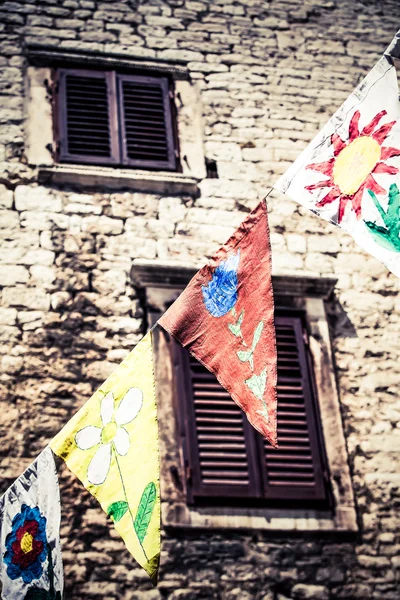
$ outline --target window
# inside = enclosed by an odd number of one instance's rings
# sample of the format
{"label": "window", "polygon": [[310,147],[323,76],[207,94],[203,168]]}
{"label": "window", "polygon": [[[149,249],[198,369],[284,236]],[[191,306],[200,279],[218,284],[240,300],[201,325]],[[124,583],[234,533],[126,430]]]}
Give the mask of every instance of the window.
{"label": "window", "polygon": [[[200,425],[197,421],[195,435],[188,420],[188,403],[198,389],[193,384],[191,369],[203,386],[209,385],[208,396],[202,401],[227,402],[227,394],[206,371],[190,363],[188,355],[183,355],[179,345],[163,330],[157,326],[153,331],[161,462],[162,513],[163,525],[168,528],[230,529],[253,530],[352,533],[358,531],[351,478],[340,410],[327,314],[335,310],[334,279],[303,276],[274,275],[272,279],[276,306],[286,308],[276,312],[276,324],[278,341],[279,379],[278,398],[281,408],[278,418],[280,425],[280,446],[273,462],[269,458],[276,450],[259,448],[258,454],[248,454],[246,433],[240,434],[241,421],[245,430],[247,423],[234,403],[229,399],[232,415],[236,414],[236,424],[242,446],[240,472],[247,469],[250,474],[259,473],[258,479],[248,480],[256,491],[248,495],[228,496],[225,484],[225,497],[213,495],[208,491],[216,482],[213,476],[211,483],[204,472],[195,481],[193,467],[189,462],[188,450],[192,445]],[[149,327],[153,325],[196,273],[196,268],[136,259],[130,273],[133,285],[140,289],[146,304]],[[282,429],[292,428],[299,432],[304,471],[300,468],[292,469],[289,463],[276,459],[283,450]],[[273,497],[275,488],[284,496],[284,489],[295,491],[295,495],[280,499]],[[305,435],[304,414],[307,421],[307,432],[313,432],[309,447]],[[263,442],[250,426],[252,444]],[[293,475],[307,473],[308,485],[299,476],[295,487]],[[294,440],[288,440],[286,459],[292,454]],[[223,425],[223,418],[218,416],[217,436]],[[204,496],[199,492],[199,484],[203,486]],[[187,381],[186,391],[181,386]],[[256,457],[255,466],[250,457]],[[275,485],[280,480],[285,485]],[[209,471],[209,464],[202,466]],[[283,473],[288,479],[280,479]]]}
{"label": "window", "polygon": [[57,145],[57,152],[60,162],[79,163],[87,163],[96,165],[122,165],[134,168],[173,171],[177,169],[177,150],[175,140],[172,99],[169,79],[165,77],[158,77],[124,74],[113,71],[95,71],[75,69],[60,69],[57,74],[58,79],[56,103],[57,119],[56,129]]}
{"label": "window", "polygon": [[276,326],[278,361],[278,449],[274,449],[248,422],[246,417],[213,375],[186,351],[178,349],[182,363],[180,384],[182,408],[185,415],[184,455],[186,466],[188,500],[192,505],[229,504],[235,499],[238,505],[303,506],[328,507],[327,472],[312,375],[303,313],[296,311],[277,311]]}

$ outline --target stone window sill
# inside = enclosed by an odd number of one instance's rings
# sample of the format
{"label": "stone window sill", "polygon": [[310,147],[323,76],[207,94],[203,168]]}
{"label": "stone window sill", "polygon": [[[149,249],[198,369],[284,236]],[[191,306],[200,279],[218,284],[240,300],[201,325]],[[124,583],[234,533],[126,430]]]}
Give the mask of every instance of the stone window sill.
{"label": "stone window sill", "polygon": [[348,533],[356,533],[358,529],[354,507],[341,507],[337,509],[334,515],[328,511],[306,510],[264,509],[226,508],[195,508],[179,503],[171,503],[167,501],[162,506],[162,521],[164,527],[179,528],[201,529],[205,530],[220,529],[257,531],[261,530],[279,532],[284,531]]}
{"label": "stone window sill", "polygon": [[194,195],[198,195],[198,180],[185,174],[168,172],[148,171],[133,170],[110,167],[103,167],[87,165],[63,164],[39,167],[39,183],[45,183],[66,184],[91,187],[99,186],[111,189],[120,189],[125,187],[132,191],[168,194],[172,193]]}

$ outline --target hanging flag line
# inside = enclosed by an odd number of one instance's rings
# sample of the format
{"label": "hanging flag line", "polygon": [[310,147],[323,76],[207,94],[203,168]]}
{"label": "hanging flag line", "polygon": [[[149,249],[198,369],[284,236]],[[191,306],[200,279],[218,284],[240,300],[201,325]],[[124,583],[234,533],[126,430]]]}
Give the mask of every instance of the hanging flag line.
{"label": "hanging flag line", "polygon": [[45,487],[54,491],[50,496],[59,503],[58,483],[52,451],[63,459],[69,468],[96,498],[113,521],[131,553],[156,585],[160,555],[160,497],[158,441],[152,333],[158,324],[168,331],[214,374],[245,412],[249,420],[273,445],[277,445],[276,428],[276,346],[273,319],[274,308],[271,279],[271,258],[266,201],[273,189],[286,193],[318,215],[347,231],[364,248],[400,277],[400,110],[398,82],[393,58],[400,58],[400,30],[380,60],[315,138],[247,217],[228,241],[194,277],[179,297],[106,381],[45,448],[37,458],[0,498],[0,553],[3,559],[0,575],[3,591],[11,590],[8,597],[22,600],[29,589],[38,597],[58,600],[62,596],[63,581],[57,506],[49,506],[41,496],[42,485],[36,485],[47,473]]}

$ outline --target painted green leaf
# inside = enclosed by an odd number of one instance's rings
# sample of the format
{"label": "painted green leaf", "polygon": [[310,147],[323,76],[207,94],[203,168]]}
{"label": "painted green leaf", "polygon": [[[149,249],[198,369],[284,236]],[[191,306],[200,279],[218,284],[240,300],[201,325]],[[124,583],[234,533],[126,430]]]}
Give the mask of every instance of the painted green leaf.
{"label": "painted green leaf", "polygon": [[145,488],[142,495],[137,511],[134,523],[134,527],[139,541],[142,544],[147,532],[156,501],[157,495],[156,485],[151,481]]}
{"label": "painted green leaf", "polygon": [[252,359],[253,351],[251,350],[248,350],[244,351],[238,351],[237,354],[238,357],[241,362],[247,362],[251,360]]}
{"label": "painted green leaf", "polygon": [[257,410],[256,413],[260,415],[266,419],[268,421],[269,421],[269,417],[268,412],[266,407],[261,410]]}
{"label": "painted green leaf", "polygon": [[116,501],[109,506],[107,510],[107,514],[112,518],[114,522],[118,522],[125,514],[128,510],[129,507],[128,502],[124,501]]}
{"label": "painted green leaf", "polygon": [[265,367],[262,372],[258,375],[254,375],[245,381],[245,383],[259,400],[263,401],[264,392],[265,390],[267,375]]}
{"label": "painted green leaf", "polygon": [[149,575],[152,581],[153,585],[157,586],[158,574],[160,558],[160,554],[157,554],[148,561],[144,568]]}
{"label": "painted green leaf", "polygon": [[368,192],[374,202],[375,206],[381,217],[385,227],[383,227],[374,222],[368,221],[364,221],[370,232],[375,242],[386,249],[395,252],[400,252],[400,192],[397,184],[392,184],[389,189],[389,195],[387,212],[385,212],[378,200],[376,195],[372,190],[368,190]]}
{"label": "painted green leaf", "polygon": [[237,322],[234,324],[228,324],[228,327],[231,332],[237,337],[242,337],[241,326],[244,316],[244,310],[242,310],[239,317]]}
{"label": "painted green leaf", "polygon": [[261,337],[264,325],[263,321],[260,321],[254,333],[252,346],[252,350],[254,351]]}

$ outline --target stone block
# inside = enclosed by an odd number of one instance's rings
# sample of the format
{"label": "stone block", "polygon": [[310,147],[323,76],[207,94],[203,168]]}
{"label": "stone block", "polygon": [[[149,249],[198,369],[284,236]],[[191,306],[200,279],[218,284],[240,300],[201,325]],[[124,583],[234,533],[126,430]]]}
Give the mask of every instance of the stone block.
{"label": "stone block", "polygon": [[210,159],[228,161],[241,161],[241,150],[239,145],[231,142],[221,142],[207,141],[205,144],[205,150],[206,156]]}
{"label": "stone block", "polygon": [[22,227],[28,230],[36,230],[40,231],[57,228],[65,230],[68,229],[69,222],[69,218],[66,214],[38,211],[22,211],[20,217]]}
{"label": "stone block", "polygon": [[42,265],[49,266],[54,263],[55,256],[54,252],[48,250],[42,249],[35,250],[29,250],[18,260],[19,264],[28,265]]}
{"label": "stone block", "polygon": [[395,538],[394,533],[390,532],[383,532],[385,533],[381,533],[378,538],[381,543],[385,544],[389,544],[393,543]]}
{"label": "stone block", "polygon": [[204,208],[193,207],[187,211],[185,222],[190,223],[207,224],[211,225],[218,224],[230,227],[238,227],[245,217],[244,213],[237,211],[229,211],[214,209],[216,210],[211,210]]}
{"label": "stone block", "polygon": [[6,344],[17,344],[20,337],[21,337],[20,330],[16,327],[4,325],[0,327],[0,341],[3,345]]}
{"label": "stone block", "polygon": [[372,590],[370,586],[366,584],[358,583],[354,583],[341,587],[337,593],[337,597],[343,600],[366,600],[370,598],[372,594]]}
{"label": "stone block", "polygon": [[67,204],[65,208],[65,212],[75,214],[87,214],[100,215],[102,212],[102,208],[103,207],[87,203],[80,203],[76,202],[76,203],[70,202],[72,203]]}
{"label": "stone block", "polygon": [[290,252],[279,252],[278,254],[272,255],[272,263],[273,273],[278,274],[282,272],[287,272],[292,271],[303,268],[303,259],[299,254],[295,254]]}
{"label": "stone block", "polygon": [[110,197],[110,206],[105,207],[105,213],[115,217],[124,218],[132,217],[136,215],[145,215],[149,217],[156,216],[158,211],[160,197],[153,194],[135,193],[124,192],[126,193],[112,194]]}
{"label": "stone block", "polygon": [[142,326],[142,319],[135,319],[128,317],[112,317],[108,318],[102,317],[97,317],[97,324],[100,330],[104,331],[108,331],[119,334],[140,333]]}
{"label": "stone block", "polygon": [[113,297],[125,293],[126,283],[126,274],[124,271],[116,269],[111,269],[104,272],[96,270],[93,273],[92,286],[94,291],[104,294],[112,295]]}
{"label": "stone block", "polygon": [[19,215],[18,212],[12,210],[2,209],[0,212],[0,228],[5,230],[10,231],[14,229],[19,229],[20,225]]}
{"label": "stone block", "polygon": [[87,366],[83,369],[85,377],[94,379],[102,382],[106,380],[116,368],[117,364],[106,361],[94,361]]}
{"label": "stone block", "polygon": [[34,265],[30,268],[30,272],[32,276],[33,281],[44,284],[50,284],[54,282],[56,278],[56,273],[55,269],[42,265]]}
{"label": "stone block", "polygon": [[27,269],[22,266],[10,265],[0,265],[0,286],[13,286],[17,283],[26,283],[29,278],[29,273]]}
{"label": "stone block", "polygon": [[329,593],[328,589],[324,586],[307,584],[296,584],[292,589],[292,595],[295,600],[329,600]]}
{"label": "stone block", "polygon": [[168,219],[164,220],[140,217],[127,218],[125,225],[125,229],[127,233],[132,233],[142,238],[150,237],[154,239],[167,238],[172,236],[174,232],[174,222]]}
{"label": "stone block", "polygon": [[50,309],[50,295],[44,290],[37,288],[15,287],[8,287],[3,289],[3,304],[7,307],[20,307],[45,311]]}
{"label": "stone block", "polygon": [[287,247],[290,252],[301,253],[305,253],[307,248],[307,242],[306,237],[296,234],[288,234],[286,237]]}
{"label": "stone block", "polygon": [[62,291],[51,294],[51,306],[54,311],[61,310],[67,308],[71,305],[72,299],[71,294],[66,291]]}
{"label": "stone block", "polygon": [[273,149],[267,148],[243,148],[241,151],[241,155],[244,161],[256,162],[269,161],[274,160],[274,153]]}
{"label": "stone block", "polygon": [[81,227],[84,232],[105,234],[106,235],[116,235],[122,233],[123,229],[123,221],[120,219],[115,219],[107,217],[103,215],[101,216],[91,216],[83,218]]}
{"label": "stone block", "polygon": [[0,207],[4,208],[9,209],[12,207],[13,201],[13,193],[11,190],[7,189],[5,185],[1,184],[0,185]]}
{"label": "stone block", "polygon": [[370,569],[382,569],[390,567],[390,562],[389,558],[385,557],[372,556],[360,555],[357,560],[364,567]]}
{"label": "stone block", "polygon": [[111,237],[105,241],[104,246],[101,251],[102,254],[108,256],[123,256],[133,258],[141,258],[152,259],[156,257],[156,253],[157,243],[155,239],[146,238],[140,237],[136,234],[132,232],[128,232],[122,235]]}
{"label": "stone block", "polygon": [[159,217],[160,221],[168,221],[172,223],[183,220],[187,211],[185,206],[180,198],[172,197],[166,197],[160,199],[159,204]]}
{"label": "stone block", "polygon": [[[227,198],[230,200],[245,200],[249,201],[258,199],[259,193],[256,187],[246,181],[239,181],[216,179],[205,179],[199,185],[202,195],[216,199],[219,198]],[[215,201],[219,208],[219,201]]]}
{"label": "stone block", "polygon": [[9,325],[7,326],[15,325],[16,321],[17,314],[17,310],[12,308],[8,308],[0,307],[0,325]]}
{"label": "stone block", "polygon": [[28,186],[17,186],[15,190],[15,206],[18,211],[42,211],[61,212],[62,208],[62,199],[55,191],[41,186],[36,187]]}

